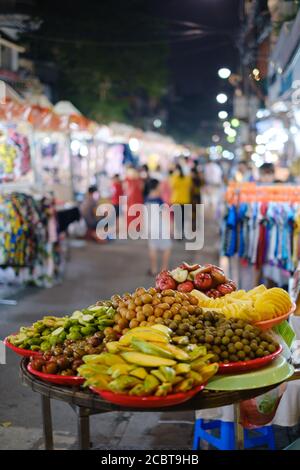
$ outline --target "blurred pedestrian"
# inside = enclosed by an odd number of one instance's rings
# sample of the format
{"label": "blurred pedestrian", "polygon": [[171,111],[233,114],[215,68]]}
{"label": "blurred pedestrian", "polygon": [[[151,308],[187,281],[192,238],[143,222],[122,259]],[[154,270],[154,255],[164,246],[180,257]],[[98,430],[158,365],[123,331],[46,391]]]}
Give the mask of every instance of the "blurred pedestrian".
{"label": "blurred pedestrian", "polygon": [[88,229],[96,229],[97,222],[96,211],[99,195],[98,190],[96,186],[90,186],[81,205],[80,210],[82,216],[86,223]]}
{"label": "blurred pedestrian", "polygon": [[100,240],[97,235],[96,230],[99,219],[96,215],[96,211],[98,206],[99,200],[99,194],[98,190],[96,186],[90,186],[80,207],[81,216],[85,221],[87,228],[87,232],[86,237],[91,240],[99,242],[103,242],[103,240]]}
{"label": "blurred pedestrian", "polygon": [[191,172],[191,165],[192,163],[189,157],[187,156],[183,156],[179,159],[181,160],[177,163],[179,163],[182,169],[182,171],[185,176],[189,176]]}
{"label": "blurred pedestrian", "polygon": [[219,164],[213,161],[209,161],[204,167],[205,190],[206,202],[206,208],[208,212],[214,216],[216,215],[218,205],[221,201],[221,197],[223,178],[222,170]]}
{"label": "blurred pedestrian", "polygon": [[98,173],[97,184],[99,188],[99,199],[103,202],[108,202],[110,199],[112,194],[111,193],[112,188],[111,187],[111,179],[106,170],[104,170]]}
{"label": "blurred pedestrian", "polygon": [[140,176],[138,171],[133,167],[129,167],[126,173],[126,177],[124,183],[124,194],[127,198],[127,224],[129,225],[131,221],[133,221],[138,216],[132,215],[130,217],[129,212],[130,208],[135,204],[143,204],[144,200],[143,193],[143,182]]}
{"label": "blurred pedestrian", "polygon": [[162,172],[161,183],[161,196],[164,202],[165,203],[169,205],[171,204],[171,194],[172,194],[170,182],[170,178],[173,172],[172,170],[167,171],[169,172],[163,173]]}
{"label": "blurred pedestrian", "polygon": [[184,205],[191,203],[191,196],[192,180],[190,175],[184,175],[182,168],[180,164],[176,164],[175,169],[170,178],[171,196],[171,204],[179,204],[181,207],[181,214],[182,232],[183,235],[184,231],[184,224],[185,220],[184,211]]}
{"label": "blurred pedestrian", "polygon": [[248,162],[244,160],[241,160],[238,164],[235,173],[234,177],[235,181],[240,182],[249,182],[254,181],[254,179],[253,174]]}
{"label": "blurred pedestrian", "polygon": [[150,179],[149,169],[147,164],[144,164],[141,169],[140,173],[143,184],[143,195],[144,201],[145,201],[149,193],[149,184],[151,177]]}
{"label": "blurred pedestrian", "polygon": [[122,183],[120,179],[119,174],[116,174],[112,179],[112,193],[111,202],[113,205],[115,209],[116,217],[116,226],[118,232],[119,219],[121,210],[120,209],[120,199],[124,194]]}
{"label": "blurred pedestrian", "polygon": [[259,182],[263,184],[272,184],[276,182],[275,177],[275,168],[273,163],[264,163],[259,169]]}
{"label": "blurred pedestrian", "polygon": [[[266,185],[272,185],[278,182],[275,178],[275,168],[273,163],[264,163],[259,167],[258,174],[258,184],[265,186]],[[271,288],[276,286],[275,281],[263,275],[263,266],[262,261],[259,266],[254,270],[254,281],[256,286],[263,282],[267,288]],[[259,244],[260,250],[258,251],[258,255],[261,259],[263,255],[264,251],[264,243],[265,237],[262,235],[266,229],[265,224],[260,224],[259,233],[258,231],[259,240]],[[262,211],[266,210],[266,204],[262,204],[261,212]]]}
{"label": "blurred pedestrian", "polygon": [[152,179],[156,179],[161,182],[163,177],[164,173],[159,164],[158,163],[156,167],[151,173],[151,177]]}
{"label": "blurred pedestrian", "polygon": [[[157,274],[158,270],[158,254],[161,253],[162,257],[162,263],[161,270],[168,270],[172,244],[170,229],[171,224],[169,212],[162,207],[164,202],[161,196],[161,183],[156,179],[151,179],[149,183],[149,193],[146,202],[147,206],[155,204],[161,207],[162,213],[162,217],[159,218],[159,227],[156,227],[156,238],[152,239],[151,236],[151,225],[149,228],[148,237],[148,241],[150,265],[149,275],[153,276]],[[164,234],[169,236],[167,238],[163,238]],[[150,220],[153,225],[153,221],[150,218]]]}
{"label": "blurred pedestrian", "polygon": [[191,188],[191,193],[192,215],[192,227],[194,231],[196,227],[197,208],[197,204],[201,204],[201,190],[203,183],[203,181],[199,172],[196,165],[192,168],[191,173],[191,177],[192,181]]}

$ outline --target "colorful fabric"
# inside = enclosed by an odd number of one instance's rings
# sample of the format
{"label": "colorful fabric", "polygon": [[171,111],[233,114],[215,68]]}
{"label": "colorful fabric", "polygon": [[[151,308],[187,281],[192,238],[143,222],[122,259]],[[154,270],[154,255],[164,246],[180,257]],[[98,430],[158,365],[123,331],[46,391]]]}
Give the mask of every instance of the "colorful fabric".
{"label": "colorful fabric", "polygon": [[[30,275],[26,278],[37,285],[42,285],[46,275],[48,281],[56,276],[60,262],[58,237],[54,233],[57,228],[55,213],[52,202],[44,198],[38,201],[28,195],[20,193],[13,193],[0,195],[0,268],[5,269],[9,267],[13,268],[18,275],[24,267]],[[53,269],[49,271],[49,265],[53,266]]]}
{"label": "colorful fabric", "polygon": [[227,206],[226,214],[223,221],[221,233],[222,237],[221,251],[223,255],[230,257],[236,254],[241,258],[254,265],[259,269],[264,265],[269,264],[276,266],[291,272],[294,271],[300,258],[300,204],[293,204],[272,202],[266,203],[256,203],[242,203],[236,206],[234,205]]}

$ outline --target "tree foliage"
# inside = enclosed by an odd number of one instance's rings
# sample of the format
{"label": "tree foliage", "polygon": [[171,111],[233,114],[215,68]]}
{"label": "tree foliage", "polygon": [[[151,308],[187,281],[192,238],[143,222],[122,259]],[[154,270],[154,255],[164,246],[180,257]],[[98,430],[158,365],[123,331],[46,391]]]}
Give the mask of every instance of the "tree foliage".
{"label": "tree foliage", "polygon": [[164,94],[167,79],[166,68],[167,49],[163,40],[164,25],[151,15],[150,3],[139,0],[88,0],[84,2],[43,0],[35,3],[30,20],[31,24],[39,24],[39,27],[24,34],[23,39],[29,44],[29,48],[34,59],[54,62],[59,70],[58,89],[58,99],[69,99],[85,114],[100,121],[121,120],[140,124],[143,118],[150,113],[160,97]]}

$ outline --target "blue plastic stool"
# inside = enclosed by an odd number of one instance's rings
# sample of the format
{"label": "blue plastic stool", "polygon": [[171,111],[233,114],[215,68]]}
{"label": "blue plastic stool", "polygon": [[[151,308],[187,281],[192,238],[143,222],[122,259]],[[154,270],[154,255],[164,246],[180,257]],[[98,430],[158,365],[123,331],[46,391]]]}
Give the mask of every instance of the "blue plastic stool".
{"label": "blue plastic stool", "polygon": [[[200,450],[200,443],[201,439],[206,441],[213,446],[220,450],[235,450],[235,441],[234,422],[226,422],[218,420],[211,420],[207,422],[202,419],[197,419],[195,422],[195,426],[193,444],[193,450]],[[250,431],[244,428],[244,448],[246,449],[265,445],[271,450],[275,450],[275,442],[273,429],[271,425],[254,429],[258,436],[250,436]],[[206,430],[219,429],[220,433],[219,437],[214,436]]]}

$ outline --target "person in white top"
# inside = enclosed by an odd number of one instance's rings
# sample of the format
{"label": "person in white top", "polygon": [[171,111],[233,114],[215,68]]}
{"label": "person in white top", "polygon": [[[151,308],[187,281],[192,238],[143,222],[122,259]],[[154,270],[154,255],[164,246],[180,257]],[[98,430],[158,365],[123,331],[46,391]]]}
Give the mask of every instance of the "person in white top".
{"label": "person in white top", "polygon": [[223,179],[223,175],[222,170],[220,166],[217,162],[210,161],[204,165],[204,180],[205,178],[204,199],[205,209],[207,213],[211,213],[216,214],[218,206],[220,202],[221,198],[221,194]]}
{"label": "person in white top", "polygon": [[204,174],[206,186],[207,185],[221,186],[223,179],[222,169],[218,163],[213,161],[211,161],[204,165]]}

